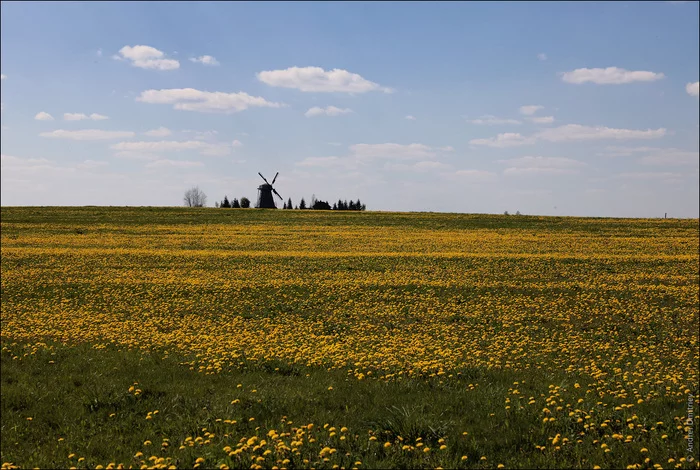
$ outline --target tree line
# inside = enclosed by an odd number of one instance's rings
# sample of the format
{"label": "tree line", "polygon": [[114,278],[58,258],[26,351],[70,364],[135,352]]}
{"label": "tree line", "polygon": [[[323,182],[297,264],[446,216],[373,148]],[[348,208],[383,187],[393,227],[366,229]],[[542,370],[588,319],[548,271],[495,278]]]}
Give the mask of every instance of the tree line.
{"label": "tree line", "polygon": [[[357,201],[350,200],[350,201],[340,199],[331,206],[328,202],[317,199],[314,196],[308,206],[303,196],[298,205],[293,205],[291,198],[283,203],[283,209],[291,209],[304,210],[308,209],[317,210],[339,210],[362,211],[366,210],[366,205],[361,202],[359,198]],[[251,203],[247,197],[243,197],[239,200],[235,198],[230,202],[226,194],[224,198],[221,202],[216,201],[215,206],[218,208],[249,208]]]}
{"label": "tree line", "polygon": [[228,200],[226,195],[220,203],[216,201],[216,207],[221,208],[250,208],[250,201],[247,197],[243,197],[239,200],[235,198],[231,201]]}
{"label": "tree line", "polygon": [[[293,205],[291,198],[283,203],[283,209],[322,210],[365,211],[367,206],[358,199],[357,201],[340,199],[331,205],[329,202],[318,199],[313,194],[310,204],[307,204],[303,196],[297,206]],[[190,207],[206,207],[207,196],[197,187],[193,187],[185,192],[184,199],[185,206]],[[225,194],[224,200],[215,202],[215,208],[251,208],[251,202],[247,197],[235,198],[231,201]]]}

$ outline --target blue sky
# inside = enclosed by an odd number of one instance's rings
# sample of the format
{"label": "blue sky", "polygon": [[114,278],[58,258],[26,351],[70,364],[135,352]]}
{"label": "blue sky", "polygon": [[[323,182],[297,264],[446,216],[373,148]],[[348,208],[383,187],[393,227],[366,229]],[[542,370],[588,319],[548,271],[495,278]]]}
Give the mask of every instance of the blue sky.
{"label": "blue sky", "polygon": [[259,171],[270,177],[280,172],[275,188],[286,198],[362,199],[370,210],[423,210],[480,213],[522,212],[527,214],[641,217],[699,217],[698,135],[699,21],[698,2],[516,2],[374,3],[74,2],[1,2],[2,142],[1,205],[181,205],[184,191],[196,184],[207,194],[210,206],[225,196],[255,198]]}

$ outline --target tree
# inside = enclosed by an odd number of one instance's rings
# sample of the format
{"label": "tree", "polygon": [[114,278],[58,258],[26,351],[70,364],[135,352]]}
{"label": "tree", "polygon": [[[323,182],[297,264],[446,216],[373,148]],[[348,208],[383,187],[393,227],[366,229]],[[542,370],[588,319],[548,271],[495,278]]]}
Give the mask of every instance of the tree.
{"label": "tree", "polygon": [[287,202],[287,209],[293,209],[293,205],[291,199],[291,197],[290,197]]}
{"label": "tree", "polygon": [[355,203],[352,199],[349,204],[349,210],[353,210],[351,211],[357,210]]}
{"label": "tree", "polygon": [[303,197],[302,198],[299,205],[299,209],[301,210],[306,209],[306,203]]}
{"label": "tree", "polygon": [[246,197],[242,197],[240,201],[240,207],[243,208],[249,208],[250,206],[250,200]]}
{"label": "tree", "polygon": [[333,207],[332,205],[332,210],[337,210],[337,205],[334,201]]}
{"label": "tree", "polygon": [[206,203],[207,197],[204,192],[195,186],[185,192],[184,197],[184,203],[186,207],[205,207]]}
{"label": "tree", "polygon": [[508,210],[504,211],[504,215],[507,216],[509,215],[508,211],[506,211]]}
{"label": "tree", "polygon": [[287,209],[287,205],[286,202],[284,202],[283,207],[283,209]]}
{"label": "tree", "polygon": [[231,205],[226,195],[220,206],[222,208],[231,208]]}
{"label": "tree", "polygon": [[311,209],[318,210],[331,210],[331,207],[329,203],[325,201],[319,200],[315,200],[313,206],[311,206]]}
{"label": "tree", "polygon": [[241,208],[240,204],[237,198],[234,198],[231,204],[231,207],[234,208]]}

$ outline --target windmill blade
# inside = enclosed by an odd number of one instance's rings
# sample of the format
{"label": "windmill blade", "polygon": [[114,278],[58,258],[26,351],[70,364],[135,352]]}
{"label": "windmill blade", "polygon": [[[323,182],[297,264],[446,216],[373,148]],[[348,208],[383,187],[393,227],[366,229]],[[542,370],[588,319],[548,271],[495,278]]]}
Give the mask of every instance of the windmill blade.
{"label": "windmill blade", "polygon": [[280,199],[281,200],[283,200],[284,201],[282,197],[277,192],[273,187],[272,190]]}
{"label": "windmill blade", "polygon": [[275,175],[271,184],[273,185],[274,184],[276,179],[279,174],[279,173],[278,171]]}
{"label": "windmill blade", "polygon": [[265,182],[265,183],[269,184],[269,183],[265,178],[259,171],[258,173],[260,176]]}

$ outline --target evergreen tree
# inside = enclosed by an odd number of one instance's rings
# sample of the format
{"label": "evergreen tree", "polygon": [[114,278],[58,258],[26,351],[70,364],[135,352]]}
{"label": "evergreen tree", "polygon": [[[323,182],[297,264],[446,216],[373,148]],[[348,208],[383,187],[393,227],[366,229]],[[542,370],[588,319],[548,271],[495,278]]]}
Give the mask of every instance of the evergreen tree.
{"label": "evergreen tree", "polygon": [[293,205],[290,197],[287,202],[287,209],[293,209]]}
{"label": "evergreen tree", "polygon": [[337,205],[335,202],[332,207],[332,210],[337,210]]}
{"label": "evergreen tree", "polygon": [[297,206],[295,206],[294,209],[297,210],[300,208]]}
{"label": "evergreen tree", "polygon": [[241,207],[239,202],[237,198],[234,198],[231,204],[231,207],[234,208],[239,208]]}
{"label": "evergreen tree", "polygon": [[344,200],[343,203],[344,210],[349,210],[349,206],[347,200]]}
{"label": "evergreen tree", "polygon": [[306,204],[304,199],[302,196],[302,198],[299,205],[299,209],[301,210],[306,209]]}
{"label": "evergreen tree", "polygon": [[353,210],[352,211],[356,210],[355,202],[352,199],[349,204],[349,210]]}
{"label": "evergreen tree", "polygon": [[283,209],[287,209],[287,205],[285,201],[283,204]]}
{"label": "evergreen tree", "polygon": [[231,205],[226,195],[220,206],[222,208],[231,208]]}

